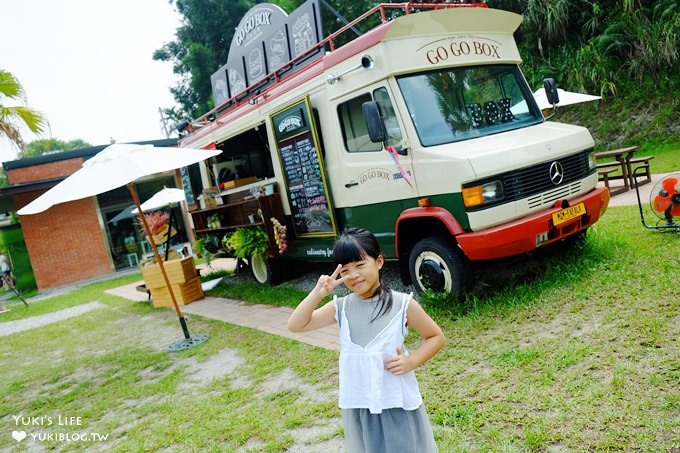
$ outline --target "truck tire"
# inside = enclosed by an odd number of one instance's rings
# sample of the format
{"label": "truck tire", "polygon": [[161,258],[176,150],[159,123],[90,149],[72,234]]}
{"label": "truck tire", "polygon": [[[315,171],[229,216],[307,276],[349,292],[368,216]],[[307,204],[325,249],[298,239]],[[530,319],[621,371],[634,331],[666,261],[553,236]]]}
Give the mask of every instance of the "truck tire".
{"label": "truck tire", "polygon": [[266,253],[251,256],[250,263],[251,273],[256,281],[261,284],[268,284],[273,285],[279,283],[280,277],[280,273],[278,263],[276,260],[272,260],[267,257]]}
{"label": "truck tire", "polygon": [[456,297],[460,297],[469,285],[470,277],[470,271],[465,258],[453,240],[443,237],[429,237],[418,242],[411,251],[409,258],[409,274],[417,293],[422,293],[427,290],[438,292],[446,292]]}

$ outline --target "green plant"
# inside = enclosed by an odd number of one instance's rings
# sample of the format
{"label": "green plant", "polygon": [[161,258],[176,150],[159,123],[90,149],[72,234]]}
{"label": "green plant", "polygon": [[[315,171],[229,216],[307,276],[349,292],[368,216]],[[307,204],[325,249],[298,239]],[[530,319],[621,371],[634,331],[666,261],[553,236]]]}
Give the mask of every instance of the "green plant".
{"label": "green plant", "polygon": [[204,240],[202,244],[204,250],[210,254],[214,254],[218,252],[219,248],[219,241],[218,237],[213,235],[208,235]]}
{"label": "green plant", "polygon": [[222,242],[223,246],[233,253],[233,256],[237,258],[245,258],[266,252],[269,246],[269,240],[267,235],[263,228],[259,227],[245,227],[240,228],[229,234],[224,236]]}
{"label": "green plant", "polygon": [[194,242],[194,248],[198,257],[202,257],[205,252],[204,245],[204,239],[205,238],[201,237]]}
{"label": "green plant", "polygon": [[221,218],[219,214],[218,213],[214,213],[209,216],[208,215],[207,222],[210,224],[214,222],[221,222]]}
{"label": "green plant", "polygon": [[202,237],[196,240],[194,247],[198,256],[204,259],[205,262],[209,267],[212,260],[213,256],[219,249],[219,239],[215,236],[208,236],[206,237]]}
{"label": "green plant", "polygon": [[210,265],[210,262],[212,258],[212,254],[208,252],[205,248],[205,238],[201,237],[195,241],[194,246],[196,253],[199,258],[204,258],[206,263],[206,264]]}

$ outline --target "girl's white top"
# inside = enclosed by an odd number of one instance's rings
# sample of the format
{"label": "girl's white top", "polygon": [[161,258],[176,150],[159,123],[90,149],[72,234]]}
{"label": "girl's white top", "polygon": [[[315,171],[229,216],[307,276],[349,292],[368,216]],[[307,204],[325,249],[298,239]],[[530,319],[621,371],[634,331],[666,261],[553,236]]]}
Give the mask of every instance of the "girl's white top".
{"label": "girl's white top", "polygon": [[393,304],[401,304],[401,307],[383,329],[369,342],[363,347],[352,342],[345,307],[349,297],[341,305],[341,312],[338,314],[338,302],[334,297],[334,303],[336,310],[336,319],[340,326],[341,351],[339,361],[339,405],[341,409],[368,408],[371,413],[378,414],[384,409],[399,408],[414,410],[420,407],[423,403],[416,378],[413,371],[397,376],[384,369],[384,360],[397,354],[397,347],[401,348],[404,354],[409,355],[403,343],[408,330],[406,326],[407,321],[406,314],[412,295],[393,291]]}

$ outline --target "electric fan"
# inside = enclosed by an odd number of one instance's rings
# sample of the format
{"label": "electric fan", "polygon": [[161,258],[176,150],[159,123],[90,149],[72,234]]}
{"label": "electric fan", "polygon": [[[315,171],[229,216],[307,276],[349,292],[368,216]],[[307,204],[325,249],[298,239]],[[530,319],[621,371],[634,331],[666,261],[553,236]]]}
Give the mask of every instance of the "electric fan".
{"label": "electric fan", "polygon": [[[666,177],[658,182],[652,190],[650,194],[650,203],[655,214],[670,224],[680,223],[680,175],[674,174]],[[676,223],[676,217],[678,218]]]}
{"label": "electric fan", "polygon": [[633,172],[633,174],[641,219],[644,227],[650,229],[669,229],[676,230],[680,235],[680,174],[669,174],[655,184],[650,193],[650,202],[651,209],[660,220],[656,225],[646,225],[642,203],[637,182],[637,174],[640,170],[644,171],[644,167],[638,167]]}

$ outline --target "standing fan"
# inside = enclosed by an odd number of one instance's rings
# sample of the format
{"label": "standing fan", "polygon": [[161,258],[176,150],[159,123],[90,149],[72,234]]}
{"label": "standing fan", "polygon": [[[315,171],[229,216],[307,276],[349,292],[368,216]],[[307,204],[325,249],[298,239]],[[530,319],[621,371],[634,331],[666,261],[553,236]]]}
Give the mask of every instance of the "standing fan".
{"label": "standing fan", "polygon": [[661,218],[666,220],[668,224],[675,224],[674,217],[680,217],[680,175],[670,175],[656,184],[650,195],[650,202],[655,213]]}
{"label": "standing fan", "polygon": [[656,225],[647,225],[645,221],[641,199],[637,182],[637,176],[638,170],[644,170],[644,167],[638,167],[633,172],[638,202],[642,223],[645,228],[652,229],[675,229],[680,235],[680,174],[671,174],[656,183],[650,193],[650,205],[653,211],[660,220]]}

